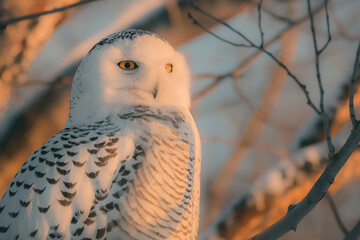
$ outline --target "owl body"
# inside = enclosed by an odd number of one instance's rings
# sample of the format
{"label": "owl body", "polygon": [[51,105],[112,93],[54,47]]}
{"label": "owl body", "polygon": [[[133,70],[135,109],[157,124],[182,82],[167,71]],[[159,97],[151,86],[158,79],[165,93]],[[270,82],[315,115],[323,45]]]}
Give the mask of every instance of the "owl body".
{"label": "owl body", "polygon": [[[183,102],[165,101],[167,95],[171,95],[178,101],[179,87],[188,86],[186,77],[179,83],[164,66],[170,61],[174,71],[181,71],[181,66],[175,70],[177,61],[173,59],[174,52],[164,59],[163,69],[159,68],[153,72],[142,69],[142,73],[129,72],[123,69],[111,76],[107,71],[101,72],[102,67],[106,67],[106,61],[113,58],[101,57],[109,48],[115,51],[126,52],[125,59],[120,53],[117,61],[131,62],[146,69],[147,65],[135,58],[137,49],[131,48],[128,53],[115,44],[127,45],[143,35],[166,49],[168,45],[164,40],[150,33],[138,30],[129,30],[104,39],[93,48],[81,64],[74,79],[71,98],[69,118],[65,128],[44,144],[27,160],[14,178],[0,203],[0,239],[169,239],[196,239],[198,227],[200,188],[200,139],[194,122],[189,111],[188,93],[184,95]],[[88,68],[94,69],[94,63],[100,63],[97,74],[89,73]],[[175,83],[176,91],[171,93],[171,89],[165,87]],[[121,81],[130,78],[128,85]],[[134,37],[120,38],[127,34]],[[163,83],[170,79],[174,83]],[[161,59],[154,59],[158,65]],[[135,80],[130,77],[139,74]],[[115,82],[106,76],[113,77]]]}

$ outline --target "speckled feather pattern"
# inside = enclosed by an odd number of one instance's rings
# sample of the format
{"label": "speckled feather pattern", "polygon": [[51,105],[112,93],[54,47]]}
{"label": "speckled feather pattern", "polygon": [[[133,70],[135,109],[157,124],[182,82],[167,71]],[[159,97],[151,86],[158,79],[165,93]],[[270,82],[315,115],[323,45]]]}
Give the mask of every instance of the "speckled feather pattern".
{"label": "speckled feather pattern", "polygon": [[73,126],[62,130],[37,150],[24,164],[11,183],[0,203],[0,239],[152,239],[196,239],[198,215],[200,163],[199,140],[190,114],[171,107],[162,107],[134,106],[90,124]]}

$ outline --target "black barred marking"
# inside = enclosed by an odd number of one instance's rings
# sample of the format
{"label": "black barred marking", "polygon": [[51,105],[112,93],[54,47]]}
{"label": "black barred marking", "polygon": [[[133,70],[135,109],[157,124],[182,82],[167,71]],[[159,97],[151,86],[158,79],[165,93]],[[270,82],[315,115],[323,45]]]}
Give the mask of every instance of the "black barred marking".
{"label": "black barred marking", "polygon": [[21,187],[24,182],[25,181],[16,181],[16,185],[17,187]]}
{"label": "black barred marking", "polygon": [[105,230],[107,229],[103,228],[100,228],[102,229],[97,229],[96,237],[97,239],[102,238],[105,234]]}
{"label": "black barred marking", "polygon": [[21,174],[22,173],[26,172],[28,168],[22,168],[21,170]]}
{"label": "black barred marking", "polygon": [[130,171],[126,170],[125,169],[121,175],[124,176],[126,176],[130,174]]}
{"label": "black barred marking", "polygon": [[69,136],[73,139],[76,139],[80,136],[71,135]]}
{"label": "black barred marking", "polygon": [[125,166],[123,166],[125,165],[121,166],[120,170],[119,168],[119,173],[123,172],[125,170]]}
{"label": "black barred marking", "polygon": [[154,36],[163,41],[166,42],[164,39],[157,35],[157,34],[142,30],[136,29],[128,29],[118,32],[114,33],[104,38],[96,44],[93,47],[89,52],[88,54],[92,54],[90,53],[95,49],[97,49],[105,45],[109,45],[117,41],[122,40],[128,40],[132,41],[141,36],[144,35]]}
{"label": "black barred marking", "polygon": [[10,187],[13,187],[15,183],[16,182],[11,182],[10,185]]}
{"label": "black barred marking", "polygon": [[123,186],[127,183],[127,180],[123,178],[121,180],[117,182],[118,185],[122,187]]}
{"label": "black barred marking", "polygon": [[62,238],[63,236],[63,235],[57,232],[53,232],[55,233],[51,233],[47,236],[53,239],[57,238],[58,239]]}
{"label": "black barred marking", "polygon": [[55,164],[55,162],[50,161],[46,160],[46,164],[50,167],[53,167]]}
{"label": "black barred marking", "polygon": [[73,234],[73,236],[80,236],[82,233],[84,229],[84,227],[83,227],[76,229],[76,230]]}
{"label": "black barred marking", "polygon": [[96,194],[95,197],[95,199],[100,201],[104,200],[107,196],[109,194],[102,195]]}
{"label": "black barred marking", "polygon": [[81,167],[85,165],[84,164],[86,163],[86,161],[82,162],[83,163],[76,161],[72,161],[73,165],[77,167]]}
{"label": "black barred marking", "polygon": [[28,202],[20,200],[19,201],[20,205],[25,208],[28,207],[28,206],[32,200],[31,198]]}
{"label": "black barred marking", "polygon": [[108,155],[103,157],[98,157],[97,159],[102,162],[106,162],[107,161],[115,155]]}
{"label": "black barred marking", "polygon": [[44,214],[49,210],[50,206],[50,205],[47,207],[45,207],[43,208],[39,206],[38,209],[40,212],[40,213],[44,213]]}
{"label": "black barred marking", "polygon": [[39,162],[41,163],[45,161],[47,159],[40,157],[39,158]]}
{"label": "black barred marking", "polygon": [[90,142],[87,140],[82,140],[78,143],[83,144],[88,144]]}
{"label": "black barred marking", "polygon": [[63,162],[57,161],[56,164],[58,167],[63,167],[67,165],[69,163],[67,162]]}
{"label": "black barred marking", "polygon": [[96,137],[91,137],[90,140],[93,141],[97,140],[98,138],[98,136],[94,136]]}
{"label": "black barred marking", "polygon": [[81,134],[80,133],[80,137],[85,137],[91,132],[85,132]]}
{"label": "black barred marking", "polygon": [[38,229],[35,230],[29,234],[31,236],[29,237],[33,237],[31,238],[35,237],[38,231]]}
{"label": "black barred marking", "polygon": [[107,141],[105,141],[95,144],[94,145],[95,148],[101,148],[105,146],[106,142]]}
{"label": "black barred marking", "polygon": [[74,152],[68,151],[66,152],[68,156],[73,157],[78,154],[78,152]]}
{"label": "black barred marking", "polygon": [[120,208],[118,204],[116,203],[115,202],[114,206],[116,210],[120,212]]}
{"label": "black barred marking", "polygon": [[56,168],[58,172],[62,175],[66,175],[71,171],[69,170],[65,170],[58,167]]}
{"label": "black barred marking", "polygon": [[67,201],[69,200],[62,200],[58,199],[58,201],[61,205],[65,207],[70,205],[72,201],[71,200]]}
{"label": "black barred marking", "polygon": [[117,138],[113,138],[111,139],[110,139],[106,146],[111,146],[115,144],[115,143],[119,141],[119,139]]}
{"label": "black barred marking", "polygon": [[66,181],[63,182],[66,188],[67,187],[69,189],[73,188],[73,186],[74,188],[77,183],[65,182]]}
{"label": "black barred marking", "polygon": [[85,224],[88,226],[94,223],[95,221],[95,220],[88,218],[84,221],[84,225]]}
{"label": "black barred marking", "polygon": [[37,156],[32,156],[31,159],[31,161],[35,160]]}
{"label": "black barred marking", "polygon": [[145,152],[143,151],[139,151],[141,152],[135,152],[133,156],[133,157],[136,161],[139,156],[141,157],[144,157],[145,156]]}
{"label": "black barred marking", "polygon": [[88,217],[91,218],[93,218],[97,216],[96,212],[95,211],[91,211],[93,212],[90,212]]}
{"label": "black barred marking", "polygon": [[43,173],[39,171],[35,171],[35,173],[36,177],[41,178],[43,178],[45,176],[46,172],[44,173]]}
{"label": "black barred marking", "polygon": [[6,233],[8,230],[10,225],[9,225],[6,227],[0,226],[0,233]]}
{"label": "black barred marking", "polygon": [[69,139],[69,138],[64,136],[61,136],[61,140],[64,141],[70,140]]}
{"label": "black barred marking", "polygon": [[57,180],[53,178],[46,178],[48,183],[51,184],[56,184],[58,182],[60,178],[57,179]]}
{"label": "black barred marking", "polygon": [[71,224],[76,224],[78,221],[77,217],[76,219],[74,215],[71,221]]}
{"label": "black barred marking", "polygon": [[101,162],[98,161],[94,161],[95,164],[99,167],[103,167],[107,165],[109,163],[107,161],[103,162],[99,161]]}
{"label": "black barred marking", "polygon": [[36,166],[29,165],[29,171],[33,171],[36,167]]}
{"label": "black barred marking", "polygon": [[61,191],[62,195],[66,198],[67,198],[71,200],[75,197],[76,193],[76,191],[72,193],[65,191]]}
{"label": "black barred marking", "polygon": [[111,210],[106,209],[104,206],[101,206],[100,209],[102,211],[106,214]]}
{"label": "black barred marking", "polygon": [[0,214],[2,212],[5,207],[5,205],[1,207],[0,208]]}
{"label": "black barred marking", "polygon": [[42,189],[33,188],[34,192],[40,195],[45,191],[46,187],[45,187]]}
{"label": "black barred marking", "polygon": [[79,144],[79,143],[72,141],[69,140],[68,143],[72,145],[78,146]]}
{"label": "black barred marking", "polygon": [[112,195],[114,198],[119,199],[120,197],[119,193],[117,192],[116,192],[113,194]]}
{"label": "black barred marking", "polygon": [[55,153],[53,154],[54,158],[59,159],[61,159],[64,155],[59,154]]}
{"label": "black barred marking", "polygon": [[18,215],[20,211],[16,212],[9,212],[8,215],[12,218],[16,218]]}
{"label": "black barred marking", "polygon": [[54,147],[50,149],[52,152],[59,152],[57,151],[62,150],[62,148],[56,148]]}
{"label": "black barred marking", "polygon": [[9,190],[9,196],[12,197],[16,195],[17,191],[13,192],[14,191]]}
{"label": "black barred marking", "polygon": [[140,163],[133,164],[132,167],[136,170],[142,166],[142,162],[138,162]]}
{"label": "black barred marking", "polygon": [[99,173],[99,170],[95,172],[86,173],[86,174],[89,178],[93,179],[97,177]]}
{"label": "black barred marking", "polygon": [[112,210],[114,207],[113,202],[111,202],[107,204],[106,203],[105,207],[110,210]]}
{"label": "black barred marking", "polygon": [[96,153],[100,150],[98,149],[87,149],[88,152],[93,155],[96,154],[98,154]]}
{"label": "black barred marking", "polygon": [[72,148],[73,145],[67,144],[63,144],[63,147],[66,149]]}
{"label": "black barred marking", "polygon": [[106,230],[107,232],[111,232],[112,230],[112,225],[113,225],[110,221],[107,225],[107,229]]}
{"label": "black barred marking", "polygon": [[27,184],[25,183],[23,187],[25,188],[23,189],[30,189],[32,187],[33,183],[31,184]]}
{"label": "black barred marking", "polygon": [[45,155],[50,151],[46,151],[44,150],[40,152],[42,154],[40,155]]}
{"label": "black barred marking", "polygon": [[113,154],[117,152],[117,148],[107,148],[105,149],[108,153]]}

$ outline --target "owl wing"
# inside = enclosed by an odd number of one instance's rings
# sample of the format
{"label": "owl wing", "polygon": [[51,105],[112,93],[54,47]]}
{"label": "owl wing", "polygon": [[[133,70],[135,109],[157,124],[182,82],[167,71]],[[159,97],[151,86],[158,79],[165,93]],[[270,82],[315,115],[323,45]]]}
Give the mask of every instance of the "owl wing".
{"label": "owl wing", "polygon": [[196,239],[198,220],[199,189],[200,165],[200,143],[196,128],[190,114],[186,115],[174,108],[154,108],[138,106],[131,113],[120,115],[122,119],[130,120],[133,124],[135,133],[135,151],[132,159],[122,166],[114,180],[114,185],[110,190],[108,197],[100,208],[105,209],[108,220],[107,232],[109,239],[166,239],[170,238],[187,239]]}
{"label": "owl wing", "polygon": [[[133,156],[134,150],[132,139],[125,136],[119,126],[113,123],[107,118],[94,124],[65,128],[44,144],[27,160],[11,182],[0,203],[0,239],[47,239],[62,238],[69,239],[81,235],[81,231],[75,227],[77,222],[86,222],[94,202],[101,201],[107,194],[116,174],[124,163]],[[86,230],[94,236],[103,237],[104,233],[98,223]]]}

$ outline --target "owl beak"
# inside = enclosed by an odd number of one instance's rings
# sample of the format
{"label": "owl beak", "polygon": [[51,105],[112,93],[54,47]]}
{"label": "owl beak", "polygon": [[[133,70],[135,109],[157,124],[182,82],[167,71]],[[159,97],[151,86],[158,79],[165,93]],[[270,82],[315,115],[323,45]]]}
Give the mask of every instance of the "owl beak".
{"label": "owl beak", "polygon": [[152,96],[153,94],[154,99],[156,99],[158,92],[158,83],[157,82],[155,86],[154,87],[154,88],[152,92]]}

